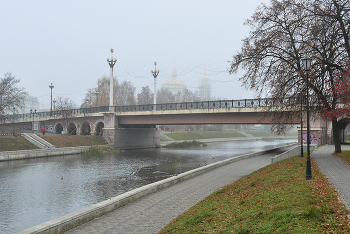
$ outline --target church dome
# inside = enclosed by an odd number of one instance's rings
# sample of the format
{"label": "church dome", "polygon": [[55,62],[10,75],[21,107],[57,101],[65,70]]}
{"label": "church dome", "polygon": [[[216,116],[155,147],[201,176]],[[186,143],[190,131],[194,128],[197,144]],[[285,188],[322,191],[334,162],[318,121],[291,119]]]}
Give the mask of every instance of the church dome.
{"label": "church dome", "polygon": [[168,79],[165,84],[184,84],[184,83],[180,78],[176,77],[172,77]]}
{"label": "church dome", "polygon": [[174,94],[175,94],[180,91],[184,91],[186,89],[186,85],[184,83],[181,79],[177,77],[177,72],[175,67],[174,66],[173,72],[173,76],[166,81],[162,88],[164,88],[170,91]]}

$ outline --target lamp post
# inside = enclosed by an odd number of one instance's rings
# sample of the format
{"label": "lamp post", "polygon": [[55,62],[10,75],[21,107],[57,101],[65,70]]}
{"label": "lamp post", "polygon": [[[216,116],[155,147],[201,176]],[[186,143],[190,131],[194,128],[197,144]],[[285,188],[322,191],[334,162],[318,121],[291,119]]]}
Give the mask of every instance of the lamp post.
{"label": "lamp post", "polygon": [[52,116],[52,90],[54,87],[52,84],[52,82],[50,86],[49,84],[49,88],[51,89],[51,105],[50,112],[50,116]]}
{"label": "lamp post", "polygon": [[154,72],[152,69],[151,72],[153,74],[154,80],[154,110],[156,110],[156,79],[159,73],[159,70],[156,70],[156,66],[157,64],[158,63],[154,62],[155,68]]}
{"label": "lamp post", "polygon": [[113,105],[113,86],[114,88],[113,83],[113,68],[117,60],[118,59],[113,59],[113,51],[115,50],[111,49],[111,59],[110,61],[108,57],[107,60],[108,64],[109,62],[110,70],[110,99],[109,106],[112,107]]}
{"label": "lamp post", "polygon": [[54,106],[54,114],[55,112],[55,106],[56,100],[55,99],[53,100]]}
{"label": "lamp post", "polygon": [[15,107],[13,107],[13,136],[15,136]]}
{"label": "lamp post", "polygon": [[97,88],[95,91],[96,99],[96,108],[97,106],[98,96],[99,92]]}
{"label": "lamp post", "polygon": [[301,153],[300,157],[303,157],[303,121],[302,114],[303,116],[302,109],[303,97],[301,94],[301,99],[300,103],[301,109],[300,108],[301,116],[301,122],[300,127],[301,133],[300,131],[301,141]]}
{"label": "lamp post", "polygon": [[30,112],[32,114],[33,118],[32,131],[34,134],[34,114],[36,114],[36,109],[34,110],[31,109]]}
{"label": "lamp post", "polygon": [[307,161],[306,174],[306,178],[307,180],[311,180],[312,178],[311,168],[310,151],[310,135],[309,116],[309,97],[308,82],[309,84],[308,77],[308,73],[310,69],[312,60],[310,57],[306,56],[302,59],[303,66],[306,72],[306,85],[307,97],[306,95],[307,101],[306,99],[307,103]]}

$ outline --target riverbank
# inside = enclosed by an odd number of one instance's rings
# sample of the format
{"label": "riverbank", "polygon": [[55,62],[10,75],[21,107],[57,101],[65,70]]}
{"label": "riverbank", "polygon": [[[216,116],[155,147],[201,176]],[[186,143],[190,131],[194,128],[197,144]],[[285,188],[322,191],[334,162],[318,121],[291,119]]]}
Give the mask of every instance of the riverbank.
{"label": "riverbank", "polygon": [[[203,139],[199,139],[197,140],[203,143],[225,142],[246,141],[260,141],[267,140],[265,141],[274,140],[280,140],[291,139],[293,138],[275,137],[237,137],[233,138],[221,138]],[[160,143],[161,147],[165,147],[167,145],[175,142],[178,143],[189,141],[191,140],[178,140],[176,141],[161,141]],[[295,142],[297,142],[297,139],[295,139]]]}
{"label": "riverbank", "polygon": [[[69,228],[82,223],[86,222],[86,221],[102,215],[106,212],[108,212],[126,204],[137,204],[141,201],[135,202],[131,202],[148,194],[159,194],[154,192],[159,191],[163,191],[167,186],[172,188],[181,181],[185,181],[182,184],[190,178],[197,178],[212,171],[230,165],[233,161],[237,162],[244,161],[249,159],[248,167],[256,171],[255,165],[261,166],[256,162],[264,158],[264,165],[269,164],[271,161],[270,157],[275,156],[276,152],[274,149],[272,154],[267,157],[254,157],[263,154],[263,152],[242,155],[235,157],[185,172],[154,183],[149,184],[112,198],[105,201],[73,213],[26,230],[26,231],[20,233],[34,233],[34,229],[40,233],[39,230],[44,231],[44,227],[59,230],[61,230],[56,232],[63,232],[62,228]],[[138,217],[142,217],[144,216],[139,216],[134,213],[131,217],[125,217],[125,212],[121,215],[118,215],[118,218],[114,218],[112,223],[104,223],[107,225],[101,225],[105,228],[112,224],[121,218],[126,218],[125,222],[127,223],[129,219],[131,220]],[[147,209],[153,207],[159,214],[161,210],[169,211],[170,207],[163,207],[160,211],[158,206],[163,203],[158,203],[162,199],[162,196],[154,200],[158,205],[151,205],[147,205]],[[220,183],[211,183],[206,180],[206,184],[210,186],[212,185],[216,186]],[[222,176],[210,176],[211,179],[217,179],[221,180]],[[152,212],[144,211],[142,215],[152,215]],[[139,226],[136,221],[132,226],[139,227],[144,225]],[[197,188],[197,185],[193,184],[190,188]],[[118,224],[119,228],[123,228],[123,224]],[[229,170],[234,173],[238,170]],[[144,232],[140,231],[134,233],[146,233]],[[249,172],[249,170],[245,170],[245,174]],[[170,193],[171,194],[178,194],[178,192]],[[82,229],[83,233],[88,230]],[[98,220],[102,220],[101,216]],[[183,208],[183,205],[178,206]],[[122,211],[125,208],[121,208]],[[270,150],[265,152],[270,152]]]}
{"label": "riverbank", "polygon": [[90,150],[89,149],[94,146],[81,146],[77,147],[68,147],[60,148],[40,149],[26,150],[10,151],[6,151],[0,152],[0,162],[3,161],[7,161],[25,159],[37,158],[44,157],[57,156],[61,156],[79,154],[86,150]]}
{"label": "riverbank", "polygon": [[38,147],[31,143],[23,137],[21,136],[0,136],[0,152],[3,151],[10,151],[25,150],[29,150],[38,149]]}
{"label": "riverbank", "polygon": [[[107,145],[107,143],[103,137],[101,136],[88,135],[84,136],[80,135],[65,135],[50,134],[46,135],[37,135],[57,148],[78,147],[82,146],[103,145]],[[8,151],[12,151],[31,150],[38,149],[38,147],[31,143],[22,136],[0,136],[0,152]]]}
{"label": "riverbank", "polygon": [[297,132],[288,133],[286,136],[277,136],[272,133],[269,131],[242,131],[226,130],[224,131],[190,131],[168,132],[163,132],[166,136],[171,138],[176,141],[191,140],[215,139],[220,138],[229,138],[236,139],[248,137],[257,137],[264,138],[262,137],[273,138],[293,138],[297,139],[298,137]]}

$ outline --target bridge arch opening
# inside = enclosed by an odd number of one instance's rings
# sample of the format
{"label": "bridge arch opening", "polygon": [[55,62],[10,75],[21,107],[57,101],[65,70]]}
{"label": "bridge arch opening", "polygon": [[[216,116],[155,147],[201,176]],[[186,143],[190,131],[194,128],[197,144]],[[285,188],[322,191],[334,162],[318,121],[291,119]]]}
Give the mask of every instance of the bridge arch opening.
{"label": "bridge arch opening", "polygon": [[68,135],[76,135],[76,125],[73,123],[69,123],[68,128]]}
{"label": "bridge arch opening", "polygon": [[91,130],[90,125],[88,122],[83,122],[81,128],[81,135],[90,135]]}
{"label": "bridge arch opening", "polygon": [[55,130],[56,135],[57,134],[61,134],[63,130],[63,128],[62,124],[58,123],[57,125],[56,123]]}
{"label": "bridge arch opening", "polygon": [[95,134],[100,136],[104,135],[103,134],[104,123],[103,122],[99,122],[96,126],[96,129]]}

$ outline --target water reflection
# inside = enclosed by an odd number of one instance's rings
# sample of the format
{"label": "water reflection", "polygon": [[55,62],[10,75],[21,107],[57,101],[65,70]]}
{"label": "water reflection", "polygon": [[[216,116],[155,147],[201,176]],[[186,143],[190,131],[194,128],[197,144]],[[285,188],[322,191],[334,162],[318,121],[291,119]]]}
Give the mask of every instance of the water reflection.
{"label": "water reflection", "polygon": [[274,141],[232,142],[209,143],[207,147],[198,147],[184,150],[164,149],[142,149],[125,151],[119,154],[97,155],[75,155],[0,162],[0,233],[14,233],[73,212],[147,184],[152,183],[189,170],[238,155],[274,148],[281,144],[296,141],[294,140],[278,140]]}

